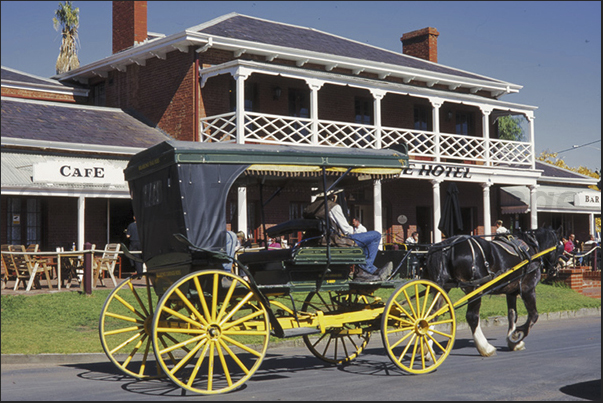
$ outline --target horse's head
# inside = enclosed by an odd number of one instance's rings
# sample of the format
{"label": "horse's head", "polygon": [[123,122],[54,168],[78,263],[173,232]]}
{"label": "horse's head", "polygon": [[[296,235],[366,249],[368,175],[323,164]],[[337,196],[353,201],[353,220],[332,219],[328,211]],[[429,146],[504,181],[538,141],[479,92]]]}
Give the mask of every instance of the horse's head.
{"label": "horse's head", "polygon": [[547,273],[554,273],[556,269],[556,265],[564,250],[563,246],[559,241],[559,235],[558,231],[548,228],[542,228],[533,231],[539,245],[538,251],[543,251],[553,247],[557,247],[554,250],[542,256],[542,261]]}

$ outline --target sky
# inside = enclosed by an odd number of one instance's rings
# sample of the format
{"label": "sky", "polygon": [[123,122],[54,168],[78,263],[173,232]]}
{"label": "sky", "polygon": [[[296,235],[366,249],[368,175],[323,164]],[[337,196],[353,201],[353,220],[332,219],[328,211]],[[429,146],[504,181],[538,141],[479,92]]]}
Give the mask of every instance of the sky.
{"label": "sky", "polygon": [[[570,167],[584,166],[592,170],[601,169],[601,1],[476,2],[396,1],[189,1],[148,1],[148,31],[171,35],[231,12],[315,29],[396,52],[403,52],[400,38],[404,33],[427,27],[438,29],[438,63],[523,86],[519,93],[500,97],[504,101],[539,107],[535,112],[535,139],[537,157],[542,151],[557,152]],[[1,1],[1,62],[3,66],[46,78],[53,76],[60,45],[60,33],[54,30],[52,19],[59,1]],[[80,9],[79,58],[82,66],[110,56],[112,51],[112,4],[107,1],[73,1],[74,6]]]}

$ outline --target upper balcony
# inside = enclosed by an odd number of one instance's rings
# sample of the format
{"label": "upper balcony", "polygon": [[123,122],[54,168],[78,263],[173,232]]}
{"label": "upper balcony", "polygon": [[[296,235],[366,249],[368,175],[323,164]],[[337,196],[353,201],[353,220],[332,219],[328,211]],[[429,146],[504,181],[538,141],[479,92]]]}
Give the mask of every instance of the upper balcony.
{"label": "upper balcony", "polygon": [[237,114],[233,112],[200,119],[201,127],[201,142],[222,142],[266,144],[283,144],[307,146],[330,146],[364,148],[386,148],[398,144],[407,144],[410,158],[416,160],[429,160],[437,162],[451,162],[476,165],[533,168],[534,147],[531,142],[513,141],[427,131],[422,131],[363,124],[357,124],[318,119],[291,117],[263,113],[247,112],[242,113],[243,122],[241,133],[237,136]]}

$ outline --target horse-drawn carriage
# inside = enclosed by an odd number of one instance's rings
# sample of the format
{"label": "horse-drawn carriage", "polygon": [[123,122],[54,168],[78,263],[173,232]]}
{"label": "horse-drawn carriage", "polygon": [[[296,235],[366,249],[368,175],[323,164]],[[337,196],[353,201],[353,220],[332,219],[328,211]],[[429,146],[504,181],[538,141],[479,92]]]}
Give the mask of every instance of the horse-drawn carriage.
{"label": "horse-drawn carriage", "polygon": [[[280,188],[286,182],[321,190],[325,201],[329,190],[335,186],[349,187],[360,186],[365,179],[393,179],[407,166],[408,158],[404,150],[373,150],[165,142],[135,155],[124,172],[130,186],[147,272],[127,279],[109,295],[101,313],[99,328],[101,343],[110,360],[124,373],[141,379],[165,375],[183,389],[202,394],[223,393],[239,387],[251,377],[261,365],[271,336],[281,338],[301,336],[309,350],[322,361],[338,364],[348,362],[358,356],[366,346],[373,332],[379,331],[387,354],[398,368],[411,373],[428,373],[441,365],[452,349],[456,334],[455,306],[486,292],[494,280],[485,284],[456,304],[452,303],[442,285],[423,279],[404,279],[400,274],[400,263],[388,278],[375,282],[356,282],[350,275],[350,269],[367,261],[363,249],[310,242],[314,237],[307,237],[289,249],[252,251],[232,256],[226,253],[226,201],[231,188],[261,186],[271,183]],[[320,235],[329,240],[330,220],[302,219],[281,224],[268,230],[270,237],[294,231]],[[381,289],[393,289],[387,301],[374,294]],[[231,262],[233,271],[225,269]]]}

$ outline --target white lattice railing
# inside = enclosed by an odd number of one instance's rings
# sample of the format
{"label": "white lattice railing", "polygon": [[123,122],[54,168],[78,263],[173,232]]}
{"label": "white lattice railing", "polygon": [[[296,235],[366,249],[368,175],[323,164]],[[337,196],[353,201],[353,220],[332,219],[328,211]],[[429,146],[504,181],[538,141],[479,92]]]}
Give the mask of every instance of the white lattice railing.
{"label": "white lattice railing", "polygon": [[[308,118],[291,117],[251,112],[244,112],[244,142],[272,144],[289,144],[315,146],[323,145],[360,148],[377,148],[379,143],[385,148],[402,143],[406,143],[411,158],[427,158],[438,161],[470,161],[495,166],[531,166],[532,162],[533,147],[530,143],[460,135],[386,127],[379,130],[374,126],[334,121],[320,120],[314,122]],[[237,136],[235,112],[201,118],[201,142],[236,142]]]}

